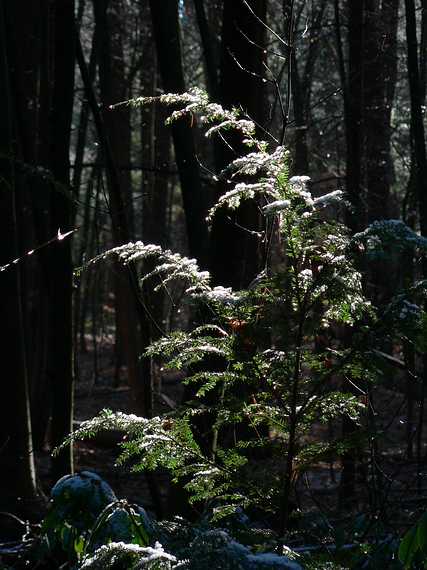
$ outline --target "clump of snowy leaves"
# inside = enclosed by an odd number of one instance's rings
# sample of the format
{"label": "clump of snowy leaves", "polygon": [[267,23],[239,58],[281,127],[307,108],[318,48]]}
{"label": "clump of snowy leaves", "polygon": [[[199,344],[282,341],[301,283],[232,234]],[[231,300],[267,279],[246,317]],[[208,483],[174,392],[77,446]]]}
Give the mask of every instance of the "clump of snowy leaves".
{"label": "clump of snowy leaves", "polygon": [[[400,273],[393,270],[404,261],[413,263],[415,267],[424,263],[427,255],[427,239],[409,227],[398,219],[373,221],[365,230],[354,235],[351,242],[353,248],[366,259],[375,263],[383,263],[381,270],[391,272],[390,279],[393,284],[393,273]],[[400,280],[395,280],[393,295],[389,295],[381,310],[381,334],[393,344],[403,343],[406,347],[410,345],[422,354],[427,348],[427,314],[425,309],[427,300],[427,280],[419,280],[408,285]]]}
{"label": "clump of snowy leaves", "polygon": [[182,95],[176,94],[165,94],[155,97],[140,97],[114,105],[110,108],[113,108],[124,105],[138,106],[159,103],[164,106],[169,107],[181,107],[172,112],[166,121],[166,124],[170,124],[185,117],[198,115],[199,119],[203,125],[209,125],[213,124],[206,132],[206,137],[223,130],[233,129],[237,130],[250,139],[253,139],[255,132],[255,126],[253,122],[244,118],[240,118],[238,109],[226,110],[220,104],[210,102],[205,91],[199,88],[195,87]]}
{"label": "clump of snowy leaves", "polygon": [[387,254],[391,253],[395,254],[402,251],[410,249],[417,250],[423,253],[427,253],[427,239],[419,235],[400,220],[391,219],[376,221],[371,224],[362,232],[356,234],[353,238],[354,243],[365,248],[368,255],[375,257],[383,257]]}
{"label": "clump of snowy leaves", "polygon": [[[222,529],[204,530],[195,528],[191,531],[180,525],[169,523],[169,532],[165,535],[165,539],[171,538],[170,533],[172,527],[179,532],[171,542],[172,548],[176,551],[174,555],[168,553],[160,543],[156,542],[153,547],[143,547],[133,544],[127,544],[123,542],[114,542],[102,546],[93,553],[85,558],[80,566],[81,570],[96,570],[114,567],[119,564],[130,570],[203,570],[207,568],[220,568],[224,570],[301,570],[301,566],[289,556],[298,557],[287,548],[286,555],[263,552],[254,553],[247,547],[233,539],[227,531]],[[182,539],[187,536],[188,543]]]}
{"label": "clump of snowy leaves", "polygon": [[152,547],[142,547],[135,544],[127,544],[123,542],[112,542],[97,549],[94,554],[86,557],[80,567],[83,570],[102,570],[120,565],[120,567],[125,567],[131,570],[172,570],[176,561],[175,557],[165,552],[161,544],[157,543]]}
{"label": "clump of snowy leaves", "polygon": [[209,282],[210,277],[208,272],[200,270],[195,259],[191,259],[184,257],[177,253],[173,253],[169,250],[164,250],[159,246],[151,244],[145,244],[141,241],[137,241],[113,248],[106,252],[97,256],[90,261],[89,266],[112,257],[116,258],[125,265],[127,265],[141,261],[143,262],[149,259],[154,259],[156,262],[155,268],[151,271],[143,275],[141,279],[142,282],[155,276],[161,277],[161,283],[155,289],[159,288],[174,280],[182,280],[192,286],[194,290],[205,290],[210,291]]}
{"label": "clump of snowy leaves", "polygon": [[254,552],[236,540],[228,530],[219,528],[211,529],[196,525],[191,526],[182,519],[176,518],[175,520],[158,523],[157,532],[165,546],[155,541],[153,546],[142,546],[121,542],[112,542],[97,549],[91,554],[85,557],[80,565],[81,570],[93,570],[113,567],[116,563],[130,570],[150,569],[155,570],[204,570],[208,568],[220,568],[224,570],[300,570],[302,566],[298,562],[298,554],[285,547],[282,554],[263,552]]}
{"label": "clump of snowy leaves", "polygon": [[80,427],[70,435],[64,445],[71,441],[91,437],[102,431],[116,430],[125,433],[127,437],[121,444],[122,452],[118,460],[120,464],[137,454],[139,462],[134,470],[153,469],[162,466],[169,468],[174,467],[184,469],[187,463],[192,464],[197,457],[201,457],[201,452],[193,437],[187,418],[180,418],[173,421],[163,417],[143,418],[134,415],[105,410],[97,416],[81,423]]}
{"label": "clump of snowy leaves", "polygon": [[225,529],[214,529],[196,532],[190,543],[181,550],[182,561],[175,568],[185,570],[204,570],[208,568],[220,568],[223,570],[301,570],[301,566],[288,556],[271,553],[253,553],[249,548],[234,540]]}

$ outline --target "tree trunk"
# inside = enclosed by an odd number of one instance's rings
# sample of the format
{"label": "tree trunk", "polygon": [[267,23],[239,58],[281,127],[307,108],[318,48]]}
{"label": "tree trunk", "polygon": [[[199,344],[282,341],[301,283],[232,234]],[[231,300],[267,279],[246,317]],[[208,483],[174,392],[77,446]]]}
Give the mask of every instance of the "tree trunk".
{"label": "tree trunk", "polygon": [[[416,13],[414,0],[405,0],[406,18],[407,62],[411,115],[411,132],[413,148],[414,172],[414,182],[416,190],[421,235],[427,238],[427,163],[425,133],[423,118],[423,106],[425,94],[425,69],[423,69],[425,53],[419,61],[418,52]],[[424,354],[423,359],[422,384],[420,397],[418,425],[416,438],[418,473],[421,469],[422,455],[422,442],[424,418],[424,405],[427,383],[427,358]],[[422,277],[427,278],[427,262],[424,256],[422,263]],[[422,30],[425,31],[425,9],[422,18]],[[420,486],[420,477],[418,481]]]}
{"label": "tree trunk", "polygon": [[[0,298],[1,312],[6,329],[1,346],[3,373],[2,397],[0,403],[0,443],[1,479],[0,510],[11,510],[27,517],[32,511],[38,496],[36,486],[32,436],[28,378],[27,373],[23,307],[23,294],[21,288],[21,265],[12,265],[1,272],[2,294]],[[0,78],[2,86],[0,93],[0,151],[3,155],[0,161],[0,207],[2,214],[2,224],[0,224],[0,267],[8,264],[20,254],[20,223],[17,210],[17,193],[21,190],[20,183],[15,171],[15,160],[17,156],[17,138],[16,109],[13,104],[11,89],[10,73],[19,72],[15,66],[14,53],[9,53],[13,17],[2,4],[0,10]],[[22,500],[17,504],[18,496]]]}
{"label": "tree trunk", "polygon": [[[71,239],[56,242],[50,251],[49,275],[51,320],[51,346],[50,351],[52,382],[52,444],[58,446],[72,430],[73,408],[72,311],[72,272]],[[72,24],[74,17],[74,0],[57,0],[54,5],[54,30],[53,49],[54,81],[51,121],[51,144],[50,151],[51,171],[56,181],[66,187],[70,188],[70,173],[69,152],[73,105],[75,54],[75,28]],[[59,229],[63,232],[70,231],[73,205],[69,197],[54,188],[51,195],[51,230],[54,235]],[[58,477],[73,471],[73,451],[71,446],[54,457],[52,463],[54,475]]]}
{"label": "tree trunk", "polygon": [[[129,109],[125,107],[113,112],[109,109],[110,105],[128,98],[124,71],[123,50],[121,41],[120,20],[122,16],[122,2],[112,3],[108,0],[98,0],[93,3],[96,23],[97,49],[103,121],[114,161],[117,174],[121,206],[124,210],[122,214],[127,236],[132,240],[133,232],[132,227],[133,217],[130,172],[126,167],[130,164],[130,120]],[[114,269],[114,282],[116,314],[116,366],[118,370],[122,364],[126,365],[130,385],[135,386],[139,383],[138,376],[139,341],[136,316],[129,301],[131,295],[127,276],[125,276],[117,264]],[[111,177],[107,176],[108,194],[112,197]],[[116,207],[111,199],[111,209]]]}
{"label": "tree trunk", "polygon": [[367,5],[366,16],[364,50],[364,110],[366,182],[367,192],[368,222],[389,218],[390,188],[392,180],[391,139],[391,113],[395,89],[397,70],[397,44],[398,0],[388,0],[381,3],[377,0],[366,0]]}
{"label": "tree trunk", "polygon": [[[422,107],[423,103],[423,90],[420,72],[420,64],[418,58],[418,49],[415,4],[413,0],[405,0],[406,16],[407,60],[408,75],[410,96],[411,118],[411,127],[414,147],[415,169],[416,167],[415,176],[417,192],[419,212],[421,234],[427,237],[427,162],[425,136],[425,132]],[[424,264],[423,271],[425,277],[427,274],[427,268]]]}
{"label": "tree trunk", "polygon": [[216,48],[214,36],[211,31],[207,17],[204,0],[194,0],[194,4],[196,12],[198,26],[200,34],[204,58],[206,79],[209,93],[213,101],[216,101],[219,97],[219,82],[217,69],[218,69]]}
{"label": "tree trunk", "polygon": [[362,38],[364,18],[363,2],[354,2],[350,0],[348,4],[349,18],[348,46],[349,46],[348,62],[347,83],[344,87],[348,104],[345,116],[345,124],[347,155],[346,162],[346,188],[354,211],[348,213],[347,223],[353,232],[361,230],[365,225],[365,217],[363,205],[362,174],[362,168],[361,164],[362,156],[362,77],[363,68],[362,47]]}
{"label": "tree trunk", "polygon": [[[388,0],[381,3],[377,0],[366,0],[363,51],[363,99],[364,179],[366,188],[367,214],[368,223],[378,220],[390,218],[390,192],[393,176],[393,165],[391,155],[391,113],[394,97],[397,73],[397,46],[398,0]],[[392,265],[394,261],[389,259],[369,264],[368,293],[374,303],[387,303],[396,288],[396,281],[389,277],[395,273]]]}
{"label": "tree trunk", "polygon": [[[176,160],[178,168],[184,207],[190,256],[196,258],[202,267],[207,267],[208,234],[205,219],[207,211],[207,202],[205,190],[202,186],[194,141],[190,126],[179,120],[172,128],[172,135]],[[164,0],[160,2],[156,0],[150,0],[150,5],[154,36],[156,47],[158,64],[164,90],[167,92],[182,93],[186,90],[183,71],[180,40],[180,33],[178,15],[178,0]]]}
{"label": "tree trunk", "polygon": [[[348,33],[348,67],[346,78],[342,78],[345,91],[345,125],[347,156],[346,161],[346,188],[353,209],[347,212],[347,224],[353,233],[360,230],[364,227],[365,214],[363,204],[362,165],[362,103],[363,85],[362,81],[363,65],[363,39],[364,3],[349,0],[348,5],[349,28]],[[350,449],[341,456],[342,470],[339,494],[340,503],[345,504],[354,497],[356,478],[356,453],[354,449]],[[344,438],[351,438],[357,428],[356,423],[347,417],[344,416],[342,430]],[[342,341],[344,346],[350,346],[352,334],[349,329],[342,332]]]}
{"label": "tree trunk", "polygon": [[[265,94],[262,80],[252,74],[260,76],[265,72],[263,68],[265,37],[265,28],[254,16],[241,0],[224,0],[223,14],[220,89],[220,103],[227,108],[238,107],[259,125],[265,124]],[[258,233],[261,225],[257,206],[252,203],[243,203],[237,212],[219,211],[213,222],[211,244],[211,270],[214,282],[237,289],[247,286],[259,271],[261,260]],[[235,152],[219,140],[216,151],[217,170],[221,170],[234,159],[247,151],[241,144],[241,138],[238,134],[227,139]],[[251,0],[248,5],[262,21],[266,22],[266,0]],[[221,183],[217,190],[217,198],[227,190]]]}
{"label": "tree trunk", "polygon": [[[125,208],[120,187],[120,182],[110,144],[102,117],[98,107],[79,40],[77,40],[77,58],[85,90],[94,119],[95,125],[105,161],[108,183],[110,206],[110,213],[112,220],[113,237],[115,244],[120,245],[130,240],[129,230],[125,213]],[[135,411],[143,415],[149,415],[148,404],[151,399],[150,386],[151,388],[150,367],[146,360],[139,362],[135,356],[137,352],[134,332],[125,327],[124,332],[129,332],[128,337],[123,340],[124,346],[128,352],[128,364],[132,364],[133,368],[128,368],[128,376],[132,391],[132,406]],[[150,337],[149,322],[140,301],[138,285],[134,267],[121,270],[126,275],[129,282],[129,293],[125,298],[129,305],[126,313],[130,322],[134,315],[138,315],[142,340],[141,347],[148,346]]]}

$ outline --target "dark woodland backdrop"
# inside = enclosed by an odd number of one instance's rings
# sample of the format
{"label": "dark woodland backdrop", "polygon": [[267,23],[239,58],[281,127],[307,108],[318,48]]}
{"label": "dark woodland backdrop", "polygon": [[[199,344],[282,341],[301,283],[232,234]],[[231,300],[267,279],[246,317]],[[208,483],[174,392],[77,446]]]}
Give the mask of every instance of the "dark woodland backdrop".
{"label": "dark woodland backdrop", "polygon": [[[97,386],[130,387],[128,409],[149,418],[170,394],[162,384],[162,371],[148,359],[138,359],[149,343],[176,325],[185,327],[190,315],[178,312],[166,293],[155,294],[149,286],[139,293],[132,273],[118,264],[79,271],[86,261],[111,247],[135,240],[158,244],[197,259],[201,268],[210,270],[214,283],[239,289],[248,286],[262,267],[262,252],[256,237],[259,226],[258,209],[244,204],[233,217],[222,213],[208,231],[206,212],[225,188],[211,174],[224,168],[240,149],[205,139],[194,117],[165,128],[166,110],[154,104],[140,108],[110,106],[134,97],[184,92],[193,85],[206,89],[212,101],[238,108],[256,122],[260,135],[273,145],[281,143],[290,150],[290,175],[310,175],[310,190],[316,195],[343,188],[351,205],[345,220],[353,233],[374,221],[394,217],[427,238],[427,163],[425,125],[427,56],[427,9],[425,0],[92,0],[1,1],[0,10],[0,300],[2,322],[0,416],[0,510],[30,516],[41,509],[43,484],[37,473],[35,458],[59,444],[73,427],[73,392],[88,384],[95,395]],[[424,485],[427,431],[423,430],[426,361],[409,346],[396,348],[403,369],[395,370],[399,381],[390,380],[386,393],[400,405],[390,404],[390,422],[400,422],[397,439],[381,443],[382,454],[394,453],[398,462],[414,466],[420,501],[425,499]],[[384,303],[401,285],[426,275],[427,264],[414,264],[409,252],[386,265],[379,263],[366,274],[366,290],[373,303]],[[71,448],[50,460],[50,481],[74,469]],[[106,353],[110,364],[107,378],[102,369]]]}

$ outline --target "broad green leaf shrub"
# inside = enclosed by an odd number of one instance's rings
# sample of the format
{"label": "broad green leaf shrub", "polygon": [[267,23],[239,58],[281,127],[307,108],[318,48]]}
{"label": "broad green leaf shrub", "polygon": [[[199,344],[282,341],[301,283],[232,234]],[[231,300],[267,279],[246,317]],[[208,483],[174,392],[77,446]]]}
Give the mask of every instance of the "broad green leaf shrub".
{"label": "broad green leaf shrub", "polygon": [[141,546],[146,546],[150,543],[153,530],[153,525],[147,513],[140,507],[128,504],[127,501],[118,500],[111,488],[103,479],[93,472],[84,471],[73,475],[66,475],[57,482],[51,492],[51,500],[48,513],[42,523],[41,529],[43,540],[41,551],[50,556],[61,558],[65,556],[70,560],[77,562],[102,545],[115,541],[123,541]]}
{"label": "broad green leaf shrub", "polygon": [[[95,474],[87,471],[79,474],[62,478],[53,488],[50,511],[43,522],[41,538],[37,546],[37,553],[33,557],[41,567],[49,562],[55,561],[58,567],[66,561],[69,567],[82,570],[110,568],[132,570],[140,569],[165,570],[182,569],[195,570],[213,568],[255,570],[278,569],[298,570],[301,566],[290,557],[298,557],[289,550],[283,555],[259,551],[255,552],[234,539],[228,529],[212,529],[207,524],[191,525],[182,519],[157,523],[142,508],[117,499],[108,484]],[[246,517],[241,523],[249,535],[251,531]],[[258,537],[257,542],[266,537],[254,530],[252,535]],[[115,498],[111,503],[105,504],[107,500]]]}
{"label": "broad green leaf shrub", "polygon": [[165,570],[204,570],[208,568],[221,568],[221,570],[298,570],[302,568],[298,561],[298,555],[288,549],[281,555],[269,552],[255,552],[232,537],[228,530],[220,528],[210,528],[205,526],[191,525],[183,520],[177,519],[173,521],[163,521],[157,524],[156,531],[157,539],[152,546],[142,547],[131,544],[112,542],[98,548],[95,552],[83,559],[80,569],[111,568],[116,564],[121,563],[128,570],[134,570],[142,568],[149,568]]}
{"label": "broad green leaf shrub", "polygon": [[400,543],[398,555],[405,569],[420,569],[427,568],[427,513],[425,513],[416,524],[411,527],[404,535]]}
{"label": "broad green leaf shrub", "polygon": [[56,517],[79,530],[83,529],[93,524],[99,515],[108,504],[117,500],[117,498],[111,488],[103,479],[93,472],[87,471],[83,471],[74,475],[67,475],[58,480],[51,491],[51,499],[50,518],[52,519]]}

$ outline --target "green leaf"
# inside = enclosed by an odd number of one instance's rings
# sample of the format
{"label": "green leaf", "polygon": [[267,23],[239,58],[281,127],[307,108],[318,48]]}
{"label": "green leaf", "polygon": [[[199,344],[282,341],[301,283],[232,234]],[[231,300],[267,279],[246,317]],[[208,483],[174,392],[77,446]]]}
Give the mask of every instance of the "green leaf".
{"label": "green leaf", "polygon": [[404,536],[400,544],[398,554],[399,560],[404,564],[405,568],[410,568],[411,563],[418,549],[417,534],[417,526],[413,526]]}
{"label": "green leaf", "polygon": [[85,542],[84,538],[80,535],[74,539],[74,549],[77,555],[77,557],[79,560],[81,556],[84,551],[85,543]]}
{"label": "green leaf", "polygon": [[422,517],[417,526],[417,541],[419,549],[421,550],[423,554],[427,554],[427,513]]}
{"label": "green leaf", "polygon": [[131,522],[132,527],[134,531],[134,535],[135,543],[141,546],[148,546],[150,542],[149,534],[147,530],[144,525],[144,522],[140,514],[135,512],[133,508],[129,506],[128,511]]}

